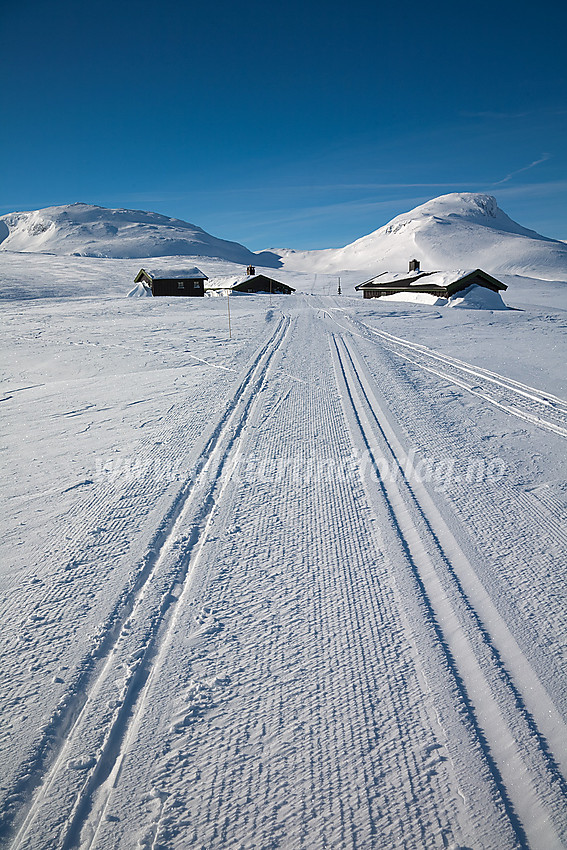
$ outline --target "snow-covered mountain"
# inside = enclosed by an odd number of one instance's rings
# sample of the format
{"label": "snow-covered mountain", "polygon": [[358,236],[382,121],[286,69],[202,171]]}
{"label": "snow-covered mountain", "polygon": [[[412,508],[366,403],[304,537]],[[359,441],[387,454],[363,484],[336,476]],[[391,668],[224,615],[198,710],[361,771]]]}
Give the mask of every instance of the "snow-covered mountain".
{"label": "snow-covered mountain", "polygon": [[374,232],[342,248],[311,251],[278,250],[286,268],[320,272],[339,272],[345,269],[407,271],[409,258],[420,259],[422,269],[481,268],[491,273],[517,274],[551,280],[567,280],[567,244],[547,238],[514,222],[500,208],[492,195],[473,193],[453,193],[436,198],[401,215]]}
{"label": "snow-covered mountain", "polygon": [[153,212],[106,208],[80,203],[28,212],[11,213],[0,217],[0,251],[127,259],[184,255],[218,259],[239,264],[276,268],[282,265],[288,271],[340,273],[348,270],[372,273],[379,271],[406,271],[411,258],[419,259],[424,270],[441,270],[479,267],[493,274],[512,274],[550,280],[567,280],[567,243],[542,236],[516,223],[501,210],[492,195],[474,193],[455,193],[436,198],[401,215],[374,232],[342,248],[311,251],[278,250],[253,253],[241,244],[217,238],[195,225]]}
{"label": "snow-covered mountain", "polygon": [[255,264],[267,267],[278,267],[280,263],[277,256],[268,252],[255,254],[239,243],[216,238],[197,226],[178,219],[170,218],[157,213],[124,209],[110,209],[83,203],[51,207],[31,212],[15,212],[0,217],[0,250],[35,253],[48,253],[60,255],[77,255],[91,257],[126,258],[158,257],[179,255],[211,257],[245,265]]}

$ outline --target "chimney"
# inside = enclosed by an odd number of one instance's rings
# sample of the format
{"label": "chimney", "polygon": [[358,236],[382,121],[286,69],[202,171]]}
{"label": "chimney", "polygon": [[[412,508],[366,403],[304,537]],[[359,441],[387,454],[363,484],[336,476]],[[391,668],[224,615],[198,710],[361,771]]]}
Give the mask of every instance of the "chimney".
{"label": "chimney", "polygon": [[256,272],[256,270],[254,266],[250,265],[247,268],[247,276],[254,276]]}
{"label": "chimney", "polygon": [[414,272],[419,273],[420,271],[420,263],[417,259],[412,259],[409,263],[409,271],[410,273]]}

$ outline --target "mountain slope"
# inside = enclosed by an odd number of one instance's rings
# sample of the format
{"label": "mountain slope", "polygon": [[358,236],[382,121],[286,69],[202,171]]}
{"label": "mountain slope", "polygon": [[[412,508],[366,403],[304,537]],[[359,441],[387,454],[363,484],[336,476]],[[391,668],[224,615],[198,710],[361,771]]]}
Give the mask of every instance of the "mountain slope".
{"label": "mountain slope", "polygon": [[567,280],[567,247],[565,243],[547,238],[514,222],[500,208],[492,195],[469,193],[454,193],[439,197],[395,218],[383,227],[343,248],[298,252],[285,250],[279,251],[286,268],[330,272],[347,269],[405,271],[411,258],[419,259],[423,269],[482,268],[488,272],[525,275],[548,279]]}
{"label": "mountain slope", "polygon": [[241,244],[217,238],[195,225],[156,213],[123,209],[111,209],[80,203],[51,207],[31,212],[13,213],[0,217],[0,250],[36,253],[116,258],[134,258],[182,255],[212,257],[242,264],[256,264],[268,267],[280,266],[277,256],[269,253],[255,254]]}

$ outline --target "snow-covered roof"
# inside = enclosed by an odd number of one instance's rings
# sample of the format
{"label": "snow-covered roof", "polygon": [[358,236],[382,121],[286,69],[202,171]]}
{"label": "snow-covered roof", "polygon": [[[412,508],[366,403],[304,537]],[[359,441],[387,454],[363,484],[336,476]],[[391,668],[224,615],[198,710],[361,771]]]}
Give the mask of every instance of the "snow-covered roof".
{"label": "snow-covered roof", "polygon": [[[270,276],[263,273],[256,273],[252,275],[247,275],[237,280],[235,285],[239,285],[254,280],[261,277],[270,280],[276,280]],[[279,280],[275,282],[280,282]]]}
{"label": "snow-covered roof", "polygon": [[210,279],[209,283],[207,288],[215,290],[231,290],[252,281],[262,278],[273,281],[279,285],[284,286],[294,292],[296,290],[288,284],[279,281],[263,273],[257,273],[253,275],[247,275],[236,279],[233,277],[218,277]]}
{"label": "snow-covered roof", "polygon": [[465,270],[459,270],[439,271],[426,274],[424,279],[417,280],[409,285],[415,285],[424,284],[430,286],[448,287],[452,284],[456,283],[474,272],[474,269],[469,269]]}
{"label": "snow-covered roof", "polygon": [[361,286],[367,284],[376,282],[381,284],[384,283],[390,283],[398,281],[402,281],[406,282],[415,279],[431,274],[431,273],[420,271],[416,271],[414,272],[399,272],[397,273],[383,272],[376,276],[364,282]]}
{"label": "snow-covered roof", "polygon": [[[358,285],[356,289],[372,286],[395,286],[396,283],[400,283],[405,288],[427,286],[443,288],[450,286],[462,280],[473,273],[482,271],[478,269],[460,269],[456,270],[439,271],[431,272],[401,273],[392,273],[384,272]],[[489,278],[492,276],[483,273]]]}
{"label": "snow-covered roof", "polygon": [[148,275],[153,279],[199,279],[208,280],[208,278],[201,270],[196,267],[181,269],[155,269],[145,270]]}

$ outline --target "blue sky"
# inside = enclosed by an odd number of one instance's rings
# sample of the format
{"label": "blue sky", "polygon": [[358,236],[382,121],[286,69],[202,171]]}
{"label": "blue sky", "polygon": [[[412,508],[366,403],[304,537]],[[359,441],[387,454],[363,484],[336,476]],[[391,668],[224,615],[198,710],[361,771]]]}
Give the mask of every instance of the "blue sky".
{"label": "blue sky", "polygon": [[192,221],[218,236],[239,241],[256,250],[267,247],[315,248],[343,245],[377,228],[396,215],[432,197],[454,191],[489,191],[512,218],[549,236],[567,239],[567,65],[565,58],[566,4],[476,0],[474,4],[437,3],[297,0],[272,4],[256,0],[196,2],[98,0],[93,3],[0,0],[0,94],[2,183],[0,213],[78,201],[151,210]]}

